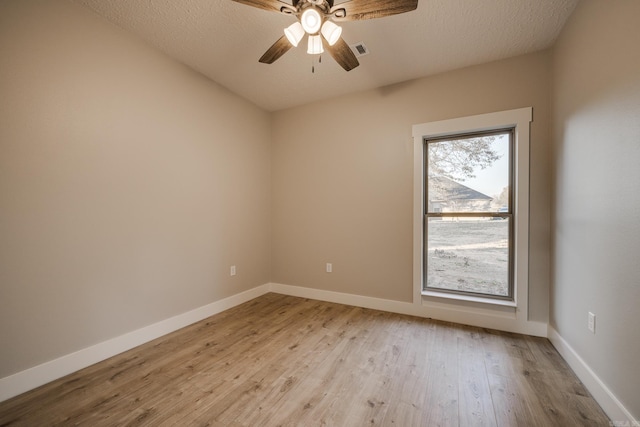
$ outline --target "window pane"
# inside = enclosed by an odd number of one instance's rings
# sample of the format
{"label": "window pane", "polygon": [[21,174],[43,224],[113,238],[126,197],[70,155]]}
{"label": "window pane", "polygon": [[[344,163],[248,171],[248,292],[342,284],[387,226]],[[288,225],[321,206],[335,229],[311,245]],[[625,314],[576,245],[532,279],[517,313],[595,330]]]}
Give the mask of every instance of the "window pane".
{"label": "window pane", "polygon": [[426,287],[433,289],[442,289],[509,297],[509,235],[510,219],[497,217],[471,218],[451,217],[429,218],[427,224],[427,280]]}
{"label": "window pane", "polygon": [[500,210],[508,209],[510,142],[508,133],[485,136],[477,136],[446,140],[428,142],[428,183],[428,204],[427,209],[428,213],[465,212],[496,212]]}

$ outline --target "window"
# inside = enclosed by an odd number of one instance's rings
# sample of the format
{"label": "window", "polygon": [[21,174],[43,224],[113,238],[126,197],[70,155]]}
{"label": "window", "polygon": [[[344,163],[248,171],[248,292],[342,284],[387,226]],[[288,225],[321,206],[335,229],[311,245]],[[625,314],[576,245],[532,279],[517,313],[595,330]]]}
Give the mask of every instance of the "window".
{"label": "window", "polygon": [[[495,315],[497,319],[503,319],[507,312],[518,322],[527,324],[528,312],[529,204],[529,135],[533,112],[532,107],[523,108],[413,125],[414,153],[414,254],[413,260],[414,302],[427,307],[434,315],[455,318],[461,315],[482,319]],[[481,149],[465,153],[462,149],[465,145]],[[446,152],[459,154],[446,160]]]}
{"label": "window", "polygon": [[425,181],[424,210],[424,277],[423,290],[508,300],[513,300],[513,225],[514,221],[512,205],[513,195],[513,128],[467,134],[425,139],[424,158]]}

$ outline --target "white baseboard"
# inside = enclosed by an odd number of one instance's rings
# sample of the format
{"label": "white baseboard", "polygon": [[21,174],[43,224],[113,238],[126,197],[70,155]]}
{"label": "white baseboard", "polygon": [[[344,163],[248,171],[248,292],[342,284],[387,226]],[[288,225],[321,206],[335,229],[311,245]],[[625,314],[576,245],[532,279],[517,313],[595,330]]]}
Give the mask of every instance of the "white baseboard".
{"label": "white baseboard", "polygon": [[269,292],[269,285],[265,284],[195,309],[103,342],[0,379],[0,402],[30,390],[126,351],[216,314],[265,294]]}
{"label": "white baseboard", "polygon": [[553,327],[549,326],[548,331],[548,338],[585,386],[607,415],[612,421],[613,425],[636,426],[640,426],[640,424],[615,396],[596,374],[580,356]]}
{"label": "white baseboard", "polygon": [[418,315],[412,303],[382,299],[378,298],[337,292],[275,283],[270,283],[269,287],[271,292],[287,295],[353,306],[403,314],[414,315]]}
{"label": "white baseboard", "polygon": [[437,306],[429,306],[407,302],[396,301],[364,296],[275,283],[271,283],[269,287],[272,292],[288,295],[313,299],[373,309],[428,318],[479,327],[543,337],[547,337],[547,324],[540,322],[525,322],[519,321],[513,317],[504,316],[497,313],[492,313],[488,310],[484,311],[455,306],[447,307],[444,303]]}

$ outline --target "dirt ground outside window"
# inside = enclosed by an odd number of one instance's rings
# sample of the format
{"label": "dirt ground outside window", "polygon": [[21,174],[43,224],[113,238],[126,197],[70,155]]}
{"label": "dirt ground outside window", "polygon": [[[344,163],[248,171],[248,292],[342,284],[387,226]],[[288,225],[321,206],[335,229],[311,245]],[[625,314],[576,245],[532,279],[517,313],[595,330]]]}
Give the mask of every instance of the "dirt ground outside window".
{"label": "dirt ground outside window", "polygon": [[437,288],[501,296],[508,296],[509,270],[509,250],[508,246],[509,226],[509,219],[484,218],[480,219],[433,218],[428,221],[427,276],[427,288]]}

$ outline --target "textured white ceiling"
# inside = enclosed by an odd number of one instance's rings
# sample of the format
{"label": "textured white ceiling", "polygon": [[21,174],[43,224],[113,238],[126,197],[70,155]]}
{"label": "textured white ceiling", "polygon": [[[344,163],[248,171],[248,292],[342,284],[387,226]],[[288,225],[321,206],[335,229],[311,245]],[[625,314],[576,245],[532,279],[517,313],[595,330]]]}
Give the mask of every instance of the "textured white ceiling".
{"label": "textured white ceiling", "polygon": [[138,35],[157,48],[266,110],[275,111],[347,93],[379,87],[463,67],[541,50],[552,45],[579,0],[420,0],[417,11],[378,19],[343,23],[343,37],[349,45],[363,41],[372,53],[359,58],[361,66],[347,73],[327,54],[323,55],[321,63],[311,73],[312,59],[303,46],[291,50],[272,65],[260,64],[257,59],[282,35],[283,28],[293,22],[293,17],[258,9],[228,0],[75,0],[123,28]]}

